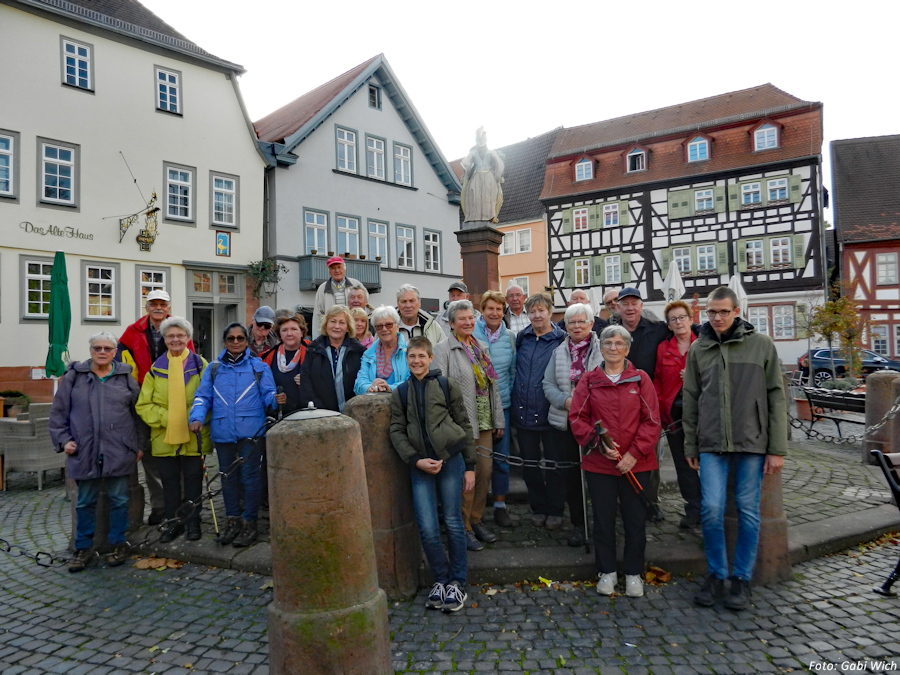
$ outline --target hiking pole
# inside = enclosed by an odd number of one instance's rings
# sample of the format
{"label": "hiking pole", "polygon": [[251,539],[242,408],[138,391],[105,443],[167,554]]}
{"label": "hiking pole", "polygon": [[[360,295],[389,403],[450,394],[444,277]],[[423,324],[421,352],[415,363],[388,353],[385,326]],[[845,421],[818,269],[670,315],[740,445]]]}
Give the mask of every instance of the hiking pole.
{"label": "hiking pole", "polygon": [[[652,503],[647,496],[643,488],[631,470],[623,474],[629,481],[632,487],[644,506],[647,513],[648,518],[652,520],[658,518],[662,515],[658,506]],[[604,428],[601,420],[597,420],[594,425],[595,431],[595,436],[603,446],[616,453],[620,460],[621,456],[615,448],[614,440],[609,436],[608,431]]]}
{"label": "hiking pole", "polygon": [[582,462],[583,460],[582,447],[579,443],[578,447],[579,451],[579,465],[583,506],[584,524],[585,554],[590,554],[590,540],[588,534],[588,516],[587,505],[584,470]]}
{"label": "hiking pole", "polygon": [[[207,491],[209,491],[210,481],[206,464],[205,457],[202,452],[202,431],[197,431],[195,434],[197,443],[198,453],[202,459],[205,482]],[[219,535],[219,530],[215,508],[212,497],[210,497],[209,502],[216,535]]]}

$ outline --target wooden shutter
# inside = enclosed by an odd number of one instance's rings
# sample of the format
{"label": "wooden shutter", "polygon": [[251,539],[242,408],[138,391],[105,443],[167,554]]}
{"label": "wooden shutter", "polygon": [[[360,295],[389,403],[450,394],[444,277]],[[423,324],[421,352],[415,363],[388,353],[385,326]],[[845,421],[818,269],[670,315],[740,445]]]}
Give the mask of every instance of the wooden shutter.
{"label": "wooden shutter", "polygon": [[661,276],[663,280],[665,280],[672,258],[672,247],[668,247],[661,250]]}
{"label": "wooden shutter", "polygon": [[808,339],[807,324],[808,319],[807,316],[807,306],[804,304],[795,304],[795,332],[797,339]]}
{"label": "wooden shutter", "polygon": [[588,218],[589,230],[598,230],[602,228],[602,205],[592,205],[588,207]]}
{"label": "wooden shutter", "polygon": [[729,244],[726,242],[719,242],[716,244],[717,266],[717,272],[720,274],[728,274],[729,270],[728,253],[728,248]]}
{"label": "wooden shutter", "polygon": [[738,266],[738,272],[743,273],[747,271],[747,259],[746,242],[739,239],[736,243],[737,248]]}
{"label": "wooden shutter", "polygon": [[802,198],[802,192],[801,188],[802,176],[792,174],[789,178],[789,199],[791,203],[799,203]]}
{"label": "wooden shutter", "polygon": [[740,184],[732,184],[727,186],[729,210],[733,212],[735,211],[739,211],[741,206],[740,201]]}
{"label": "wooden shutter", "polygon": [[629,209],[628,208],[629,203],[627,200],[618,203],[619,211],[619,226],[625,226],[630,225]]}
{"label": "wooden shutter", "polygon": [[605,279],[604,256],[593,256],[591,259],[591,277],[592,285],[605,285]]}
{"label": "wooden shutter", "polygon": [[562,220],[562,226],[561,228],[562,234],[570,234],[573,232],[572,209],[568,209],[563,211]]}
{"label": "wooden shutter", "polygon": [[564,267],[563,286],[569,288],[574,287],[575,283],[575,277],[574,260],[570,259],[564,262]]}
{"label": "wooden shutter", "polygon": [[792,237],[792,257],[793,267],[798,270],[803,270],[806,266],[806,244],[804,234],[794,234]]}
{"label": "wooden shutter", "polygon": [[677,219],[691,216],[692,209],[690,207],[690,203],[693,198],[693,192],[690,190],[680,190],[669,192],[669,206],[668,213],[669,219]]}
{"label": "wooden shutter", "polygon": [[726,208],[725,190],[725,186],[714,186],[714,208],[716,213],[720,213],[725,212]]}
{"label": "wooden shutter", "polygon": [[630,253],[620,253],[621,277],[623,285],[631,282],[631,268]]}

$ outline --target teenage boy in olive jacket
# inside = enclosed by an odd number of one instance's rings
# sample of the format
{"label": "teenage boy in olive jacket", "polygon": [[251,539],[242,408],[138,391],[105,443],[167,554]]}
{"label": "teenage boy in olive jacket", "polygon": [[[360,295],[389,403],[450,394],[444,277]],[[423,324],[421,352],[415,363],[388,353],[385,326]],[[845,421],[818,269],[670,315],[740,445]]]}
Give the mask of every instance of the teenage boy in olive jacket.
{"label": "teenage boy in olive jacket", "polygon": [[738,515],[738,529],[730,591],[723,604],[730,609],[743,609],[749,604],[751,579],[756,559],[760,527],[759,506],[763,474],[774,474],[781,470],[787,447],[787,422],[781,365],[773,342],[769,337],[756,332],[752,324],[739,318],[738,298],[730,288],[720,286],[708,296],[707,311],[710,321],[702,326],[699,337],[689,349],[684,375],[683,404],[684,452],[690,467],[700,471],[701,493],[701,519],[708,572],[706,583],[694,599],[695,604],[711,607],[722,594],[723,580],[730,575],[724,533],[726,494],[729,473],[735,472],[735,498]]}

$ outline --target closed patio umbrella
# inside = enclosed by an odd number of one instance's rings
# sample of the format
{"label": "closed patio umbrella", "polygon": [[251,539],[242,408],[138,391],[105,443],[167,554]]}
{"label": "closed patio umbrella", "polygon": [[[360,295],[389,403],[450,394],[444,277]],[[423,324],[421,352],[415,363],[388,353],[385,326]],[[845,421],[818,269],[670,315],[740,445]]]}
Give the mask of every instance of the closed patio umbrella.
{"label": "closed patio umbrella", "polygon": [[63,252],[57,250],[51,272],[50,291],[49,330],[49,348],[45,368],[47,376],[55,376],[60,377],[65,374],[68,357],[68,344],[71,322],[71,311],[65,257]]}
{"label": "closed patio umbrella", "polygon": [[685,292],[685,287],[683,283],[677,263],[671,260],[662,288],[666,303],[682,298]]}
{"label": "closed patio umbrella", "polygon": [[728,284],[729,288],[734,291],[738,299],[740,310],[740,316],[746,320],[747,315],[749,300],[748,296],[742,284],[740,275],[736,273],[731,278]]}

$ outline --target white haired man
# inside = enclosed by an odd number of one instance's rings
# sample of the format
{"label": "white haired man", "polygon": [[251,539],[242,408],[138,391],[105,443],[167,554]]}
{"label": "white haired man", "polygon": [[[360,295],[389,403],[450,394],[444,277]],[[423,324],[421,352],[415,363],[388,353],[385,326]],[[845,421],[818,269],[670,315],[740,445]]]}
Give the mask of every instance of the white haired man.
{"label": "white haired man", "polygon": [[402,284],[397,292],[397,310],[400,316],[399,330],[408,342],[412,337],[425,336],[435,345],[446,339],[446,335],[433,317],[421,309],[421,301],[419,289],[410,284]]}

